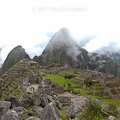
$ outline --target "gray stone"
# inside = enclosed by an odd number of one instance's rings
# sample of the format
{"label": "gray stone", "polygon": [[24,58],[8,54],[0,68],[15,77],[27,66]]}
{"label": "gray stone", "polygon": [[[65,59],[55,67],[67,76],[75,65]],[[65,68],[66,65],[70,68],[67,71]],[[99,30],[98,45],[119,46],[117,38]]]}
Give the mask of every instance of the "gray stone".
{"label": "gray stone", "polygon": [[18,120],[19,118],[18,119],[18,115],[15,111],[11,110],[8,110],[5,116],[4,120]]}
{"label": "gray stone", "polygon": [[27,119],[25,120],[41,120],[39,118],[31,117]]}
{"label": "gray stone", "polygon": [[120,114],[120,108],[117,108],[118,113]]}
{"label": "gray stone", "polygon": [[51,84],[51,80],[49,79],[45,79],[44,82],[45,85],[50,85]]}
{"label": "gray stone", "polygon": [[21,107],[15,107],[11,109],[17,112],[15,113],[19,114],[18,115],[19,120],[24,120],[27,114],[27,110],[25,108]]}
{"label": "gray stone", "polygon": [[11,108],[20,106],[20,103],[15,96],[9,96],[7,100],[8,101],[12,102],[11,103]]}
{"label": "gray stone", "polygon": [[32,110],[35,112],[36,112],[37,116],[40,117],[41,115],[41,111],[42,113],[43,108],[39,106],[33,106]]}
{"label": "gray stone", "polygon": [[42,95],[38,93],[34,93],[34,95],[32,99],[33,99],[33,104],[37,106],[41,104]]}
{"label": "gray stone", "polygon": [[42,97],[41,105],[44,107],[49,103],[48,99],[49,101],[47,94],[44,93]]}
{"label": "gray stone", "polygon": [[110,116],[109,115],[108,120],[115,120],[115,117],[114,116]]}
{"label": "gray stone", "polygon": [[50,103],[47,105],[45,107],[42,112],[40,119],[41,120],[63,120],[60,118],[60,114],[58,109],[55,104],[51,102],[52,103]]}
{"label": "gray stone", "polygon": [[74,107],[72,104],[68,109],[68,116],[71,118],[75,116]]}
{"label": "gray stone", "polygon": [[70,104],[71,102],[71,98],[66,96],[58,96],[56,99],[58,102]]}
{"label": "gray stone", "polygon": [[4,101],[0,101],[0,120],[4,120],[5,116],[7,112],[10,108],[11,104],[11,102]]}
{"label": "gray stone", "polygon": [[38,88],[38,92],[40,93],[44,93],[45,92],[45,88],[44,88],[40,86]]}
{"label": "gray stone", "polygon": [[25,93],[21,101],[22,106],[26,108],[32,105],[32,99],[30,95],[26,94]]}

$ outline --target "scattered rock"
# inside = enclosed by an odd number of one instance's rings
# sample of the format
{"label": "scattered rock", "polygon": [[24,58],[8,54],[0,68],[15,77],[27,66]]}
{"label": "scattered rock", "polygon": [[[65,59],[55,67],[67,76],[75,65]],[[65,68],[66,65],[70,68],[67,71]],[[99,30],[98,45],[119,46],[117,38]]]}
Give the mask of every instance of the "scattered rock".
{"label": "scattered rock", "polygon": [[4,120],[19,120],[18,115],[15,111],[11,110],[8,110],[5,116]]}
{"label": "scattered rock", "polygon": [[32,99],[30,95],[28,94],[24,94],[24,95],[21,101],[22,106],[26,108],[32,105]]}
{"label": "scattered rock", "polygon": [[115,117],[114,116],[110,116],[109,115],[108,120],[115,120]]}
{"label": "scattered rock", "polygon": [[51,80],[49,79],[45,79],[44,82],[45,85],[50,85],[51,84]]}
{"label": "scattered rock", "polygon": [[40,119],[41,120],[63,120],[60,118],[60,114],[58,109],[55,104],[51,102],[52,103],[50,103],[47,105],[45,107],[42,112]]}
{"label": "scattered rock", "polygon": [[17,112],[15,113],[19,114],[18,115],[19,120],[24,120],[27,114],[27,110],[25,108],[21,107],[15,107],[11,109]]}
{"label": "scattered rock", "polygon": [[71,119],[72,118],[75,116],[74,107],[72,104],[68,109],[68,115]]}
{"label": "scattered rock", "polygon": [[43,108],[39,106],[33,106],[32,110],[35,112],[36,112],[37,116],[40,117],[41,115],[41,111],[42,113]]}
{"label": "scattered rock", "polygon": [[15,96],[9,96],[7,100],[8,101],[12,102],[11,103],[11,107],[10,108],[16,107],[20,106],[20,103]]}
{"label": "scattered rock", "polygon": [[39,118],[31,117],[27,119],[25,120],[41,120]]}
{"label": "scattered rock", "polygon": [[49,100],[47,94],[45,92],[42,97],[41,105],[44,107],[50,102],[47,100]]}
{"label": "scattered rock", "polygon": [[33,97],[33,104],[37,106],[41,104],[42,95],[37,93],[35,93]]}
{"label": "scattered rock", "polygon": [[10,109],[11,103],[6,101],[0,101],[0,120],[4,120],[6,114],[9,109]]}
{"label": "scattered rock", "polygon": [[117,110],[120,115],[120,108],[117,109]]}
{"label": "scattered rock", "polygon": [[71,98],[66,96],[58,96],[56,99],[58,102],[70,104],[71,102]]}

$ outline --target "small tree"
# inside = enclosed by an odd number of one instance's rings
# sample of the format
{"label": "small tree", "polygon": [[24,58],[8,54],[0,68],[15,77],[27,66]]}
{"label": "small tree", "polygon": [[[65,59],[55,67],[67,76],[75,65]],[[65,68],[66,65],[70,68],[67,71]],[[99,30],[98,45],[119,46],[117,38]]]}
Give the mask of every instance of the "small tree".
{"label": "small tree", "polygon": [[86,89],[89,88],[91,88],[89,87],[93,84],[92,81],[88,78],[87,77],[84,81],[84,83],[86,87]]}
{"label": "small tree", "polygon": [[70,90],[71,84],[70,85],[69,80],[75,77],[75,75],[71,74],[67,74],[63,77],[68,80],[68,90]]}

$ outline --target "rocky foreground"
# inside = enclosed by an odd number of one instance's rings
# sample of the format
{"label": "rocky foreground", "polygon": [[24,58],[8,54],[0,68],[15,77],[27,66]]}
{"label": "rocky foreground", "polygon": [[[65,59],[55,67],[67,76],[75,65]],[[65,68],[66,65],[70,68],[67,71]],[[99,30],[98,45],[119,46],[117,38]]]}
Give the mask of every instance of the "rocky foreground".
{"label": "rocky foreground", "polygon": [[[62,115],[61,117],[62,111],[66,111],[67,118],[64,119],[68,120],[70,119],[74,116],[83,112],[85,110],[83,110],[85,103],[86,98],[85,98],[81,96],[74,95],[67,92],[65,94],[61,95],[57,95],[52,93],[51,95],[47,95],[45,92],[44,94],[34,93],[33,96],[32,96],[28,94],[24,95],[22,99],[21,97],[21,100],[18,100],[16,97],[12,96],[7,99],[7,101],[0,101],[0,120],[62,120]],[[35,116],[36,117],[29,117],[31,116]],[[36,113],[36,116],[35,115]],[[30,118],[27,118],[28,117]]]}

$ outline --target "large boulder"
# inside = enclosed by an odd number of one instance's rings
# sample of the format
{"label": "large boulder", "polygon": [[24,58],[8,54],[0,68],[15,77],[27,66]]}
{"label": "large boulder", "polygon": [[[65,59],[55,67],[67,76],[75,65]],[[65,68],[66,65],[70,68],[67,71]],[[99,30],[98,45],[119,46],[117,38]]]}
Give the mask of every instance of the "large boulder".
{"label": "large boulder", "polygon": [[4,120],[19,120],[18,115],[15,111],[11,110],[8,110],[5,116]]}
{"label": "large boulder", "polygon": [[58,96],[56,99],[57,101],[61,103],[65,103],[70,104],[71,102],[71,98],[66,96]]}
{"label": "large boulder", "polygon": [[115,120],[115,117],[114,116],[110,116],[109,115],[108,120]]}
{"label": "large boulder", "polygon": [[20,102],[18,100],[15,96],[9,96],[7,100],[8,101],[12,102],[11,103],[11,107],[10,108],[16,107],[20,106]]}
{"label": "large boulder", "polygon": [[45,85],[50,85],[51,84],[51,80],[49,79],[45,79],[44,82]]}
{"label": "large boulder", "polygon": [[27,110],[25,108],[21,107],[15,107],[11,109],[11,110],[15,111],[18,115],[18,119],[20,120],[24,120],[25,119],[27,114]]}
{"label": "large boulder", "polygon": [[6,101],[0,101],[0,120],[4,120],[6,114],[9,109],[10,109],[11,103]]}
{"label": "large boulder", "polygon": [[42,94],[36,93],[35,92],[33,98],[32,96],[33,102],[33,104],[37,106],[41,104]]}
{"label": "large boulder", "polygon": [[21,103],[22,107],[25,107],[26,108],[32,105],[33,104],[32,101],[32,97],[28,94],[24,94],[23,99],[22,97]]}
{"label": "large boulder", "polygon": [[42,97],[41,105],[44,107],[49,103],[49,99],[47,94],[45,92]]}
{"label": "large boulder", "polygon": [[40,119],[41,120],[63,120],[60,118],[60,114],[58,109],[55,104],[51,102],[52,103],[50,103],[47,105],[45,107],[42,112]]}
{"label": "large boulder", "polygon": [[36,112],[37,116],[40,117],[41,113],[43,110],[44,109],[40,106],[33,106],[32,111],[35,112]]}
{"label": "large boulder", "polygon": [[68,109],[68,115],[71,119],[72,118],[75,116],[74,107],[72,104]]}

